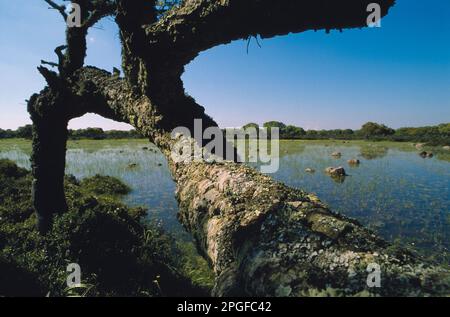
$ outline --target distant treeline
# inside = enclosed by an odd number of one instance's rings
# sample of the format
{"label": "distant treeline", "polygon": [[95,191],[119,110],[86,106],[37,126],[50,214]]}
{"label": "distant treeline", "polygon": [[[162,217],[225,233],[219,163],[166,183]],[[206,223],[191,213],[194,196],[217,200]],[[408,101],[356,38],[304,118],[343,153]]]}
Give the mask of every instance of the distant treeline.
{"label": "distant treeline", "polygon": [[[135,130],[124,131],[118,130],[113,130],[105,131],[100,128],[86,128],[88,129],[69,130],[69,139],[77,140],[82,139],[92,139],[96,140],[109,139],[133,139],[144,138]],[[15,138],[19,138],[32,139],[32,125],[25,125],[27,126],[20,127],[16,130],[6,130],[0,129],[0,139]]]}
{"label": "distant treeline", "polygon": [[125,131],[121,130],[111,130],[105,131],[100,128],[86,128],[88,129],[69,130],[69,139],[94,139],[98,140],[105,139],[134,139],[145,138],[135,130],[129,130]]}
{"label": "distant treeline", "polygon": [[[416,127],[410,127],[395,129],[390,128],[382,124],[371,122],[365,123],[359,130],[345,129],[323,130],[306,130],[300,127],[289,125],[276,121],[271,121],[263,124],[264,128],[278,127],[280,131],[280,139],[297,139],[316,140],[327,139],[350,140],[367,140],[380,141],[384,140],[393,141],[423,142],[432,145],[450,145],[450,123],[441,124],[436,126]],[[259,128],[259,124],[249,123],[243,127],[244,130],[248,128]]]}
{"label": "distant treeline", "polygon": [[[280,129],[280,139],[290,139],[323,140],[327,139],[350,140],[371,140],[375,141],[380,140],[418,142],[428,143],[431,145],[450,145],[450,123],[442,124],[436,126],[401,128],[396,130],[388,127],[382,124],[370,122],[363,125],[359,130],[345,129],[323,130],[306,130],[300,127],[289,125],[276,121],[265,122],[263,127],[266,128],[276,127]],[[124,131],[116,130],[105,131],[100,128],[86,128],[88,129],[69,130],[69,139],[93,139],[97,140],[108,139],[132,139],[144,138],[135,130]],[[31,125],[27,125],[14,130],[4,130],[0,129],[0,139],[11,138],[22,138],[31,139],[32,135],[32,129]],[[254,123],[249,123],[241,129],[254,128],[259,129],[259,125]]]}

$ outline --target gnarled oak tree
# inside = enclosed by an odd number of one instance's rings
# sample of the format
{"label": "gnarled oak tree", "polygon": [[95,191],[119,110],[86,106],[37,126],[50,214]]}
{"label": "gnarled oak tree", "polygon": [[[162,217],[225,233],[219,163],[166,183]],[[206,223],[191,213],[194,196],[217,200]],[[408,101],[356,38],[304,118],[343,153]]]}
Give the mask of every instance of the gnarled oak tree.
{"label": "gnarled oak tree", "polygon": [[[214,295],[290,296],[379,294],[384,295],[426,295],[449,294],[449,271],[426,263],[404,250],[393,247],[353,220],[332,212],[314,196],[279,183],[249,167],[233,162],[210,163],[198,161],[179,163],[172,160],[171,151],[178,140],[170,138],[172,129],[181,125],[193,130],[194,119],[203,119],[203,129],[217,125],[193,99],[186,95],[180,78],[186,65],[201,52],[221,44],[258,35],[265,39],[294,32],[365,27],[370,0],[198,0],[172,1],[138,0],[95,1],[76,0],[82,11],[82,25],[78,28],[68,28],[66,44],[56,49],[58,57],[58,72],[38,67],[48,84],[44,90],[32,96],[28,105],[34,127],[32,164],[34,177],[33,188],[34,205],[39,219],[40,230],[44,233],[51,228],[52,215],[66,210],[63,182],[68,122],[73,118],[92,112],[114,120],[129,123],[158,146],[166,157],[177,187],[180,220],[195,238],[201,251],[210,262],[217,276]],[[125,78],[96,68],[84,66],[87,30],[104,16],[113,16],[119,25]],[[367,288],[367,280],[370,263],[381,269],[382,288]],[[395,0],[379,0],[384,17]],[[45,0],[66,19],[66,10],[61,4]]]}

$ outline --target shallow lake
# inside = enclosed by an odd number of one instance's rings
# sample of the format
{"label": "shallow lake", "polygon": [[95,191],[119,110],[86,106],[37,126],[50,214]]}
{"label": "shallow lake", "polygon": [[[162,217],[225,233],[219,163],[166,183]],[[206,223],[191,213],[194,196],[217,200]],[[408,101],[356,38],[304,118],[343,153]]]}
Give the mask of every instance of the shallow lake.
{"label": "shallow lake", "polygon": [[[377,232],[389,241],[399,243],[428,256],[442,263],[450,263],[450,166],[449,155],[442,153],[432,158],[425,159],[419,156],[417,151],[410,143],[373,143],[358,141],[344,143],[340,141],[282,141],[280,147],[280,168],[272,177],[289,185],[314,193],[334,210],[354,218]],[[175,185],[171,179],[165,159],[155,147],[144,140],[126,140],[98,141],[84,140],[82,141],[70,141],[67,157],[67,172],[81,178],[98,174],[114,176],[121,179],[133,188],[133,192],[124,199],[127,204],[146,206],[149,211],[149,218],[159,222],[169,231],[183,239],[190,239],[177,220],[177,203],[174,197]],[[17,162],[20,166],[29,168],[30,143],[18,140],[0,140],[0,158],[8,158]],[[344,166],[349,176],[340,181],[334,180],[324,173],[324,169],[331,166]],[[347,164],[348,159],[359,159],[362,163],[358,166],[352,167]],[[338,150],[343,155],[339,158],[334,158],[330,155]],[[315,173],[304,172],[306,168],[314,169]]]}

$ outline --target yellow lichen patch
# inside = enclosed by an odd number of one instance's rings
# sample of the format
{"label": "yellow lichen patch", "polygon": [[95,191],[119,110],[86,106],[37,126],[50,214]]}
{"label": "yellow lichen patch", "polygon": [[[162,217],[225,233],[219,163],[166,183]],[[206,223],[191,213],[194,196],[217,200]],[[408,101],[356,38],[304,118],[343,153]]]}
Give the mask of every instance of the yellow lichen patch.
{"label": "yellow lichen patch", "polygon": [[295,212],[290,215],[290,219],[293,221],[298,222],[296,221],[301,221],[305,219],[306,215],[302,210],[299,210]]}
{"label": "yellow lichen patch", "polygon": [[320,202],[319,198],[316,196],[312,194],[308,194],[307,197],[311,202]]}
{"label": "yellow lichen patch", "polygon": [[218,238],[222,229],[223,225],[223,220],[217,217],[209,219],[206,225],[206,229],[207,237],[206,236],[207,252],[208,256],[212,263],[213,268],[215,268],[218,260],[219,246],[218,244],[219,240]]}
{"label": "yellow lichen patch", "polygon": [[302,205],[303,202],[299,201],[294,201],[296,202],[288,202],[287,204],[297,209],[298,208]]}
{"label": "yellow lichen patch", "polygon": [[261,217],[264,214],[259,210],[253,210],[255,211],[248,212],[244,215],[240,222],[240,226],[243,227],[249,226],[256,223]]}
{"label": "yellow lichen patch", "polygon": [[217,179],[216,183],[219,190],[219,191],[224,192],[227,186],[228,186],[232,176],[231,177],[231,173],[227,171],[222,171],[217,175]]}
{"label": "yellow lichen patch", "polygon": [[347,229],[350,225],[349,223],[338,219],[331,215],[326,214],[321,212],[314,212],[308,215],[307,219],[311,226],[312,230],[323,234],[332,239],[337,239],[343,231]]}
{"label": "yellow lichen patch", "polygon": [[213,184],[207,179],[204,180],[200,181],[197,186],[199,195],[200,194],[204,194],[205,193],[213,187]]}

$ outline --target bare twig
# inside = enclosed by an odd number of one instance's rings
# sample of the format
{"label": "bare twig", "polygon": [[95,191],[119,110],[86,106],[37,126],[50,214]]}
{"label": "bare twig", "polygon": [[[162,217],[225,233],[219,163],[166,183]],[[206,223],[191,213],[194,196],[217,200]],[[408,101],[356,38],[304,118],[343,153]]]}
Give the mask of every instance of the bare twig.
{"label": "bare twig", "polygon": [[48,65],[52,67],[59,67],[59,64],[53,62],[49,62],[44,60],[41,60],[41,64],[46,65]]}
{"label": "bare twig", "polygon": [[257,35],[255,36],[250,35],[249,37],[248,35],[247,42],[247,55],[249,52],[249,48],[251,41],[252,37],[254,37],[259,48],[263,48],[262,47],[258,39]]}
{"label": "bare twig", "polygon": [[66,6],[64,5],[59,5],[53,1],[51,0],[44,0],[51,8],[56,10],[61,14],[65,21],[66,19],[67,21],[68,16],[66,12]]}

